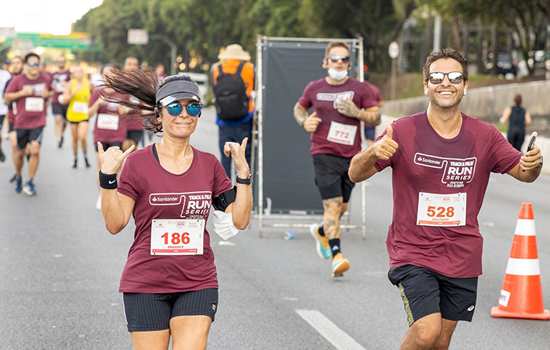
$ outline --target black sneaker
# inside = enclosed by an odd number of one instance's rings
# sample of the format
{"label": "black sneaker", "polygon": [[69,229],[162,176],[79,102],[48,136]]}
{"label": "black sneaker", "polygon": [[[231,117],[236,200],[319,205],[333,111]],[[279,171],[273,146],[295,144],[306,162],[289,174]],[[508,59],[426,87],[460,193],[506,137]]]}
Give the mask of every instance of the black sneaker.
{"label": "black sneaker", "polygon": [[6,158],[5,155],[1,149],[0,150],[0,162],[4,162]]}
{"label": "black sneaker", "polygon": [[17,175],[15,174],[10,178],[9,183],[12,183],[16,181]]}
{"label": "black sneaker", "polygon": [[63,135],[59,140],[58,144],[58,148],[62,148],[64,140],[64,139]]}
{"label": "black sneaker", "polygon": [[87,158],[87,157],[84,158],[85,166],[86,168],[90,168],[91,165],[90,164]]}
{"label": "black sneaker", "polygon": [[78,165],[78,163],[77,159],[74,159],[74,161],[72,167],[74,169],[76,169]]}

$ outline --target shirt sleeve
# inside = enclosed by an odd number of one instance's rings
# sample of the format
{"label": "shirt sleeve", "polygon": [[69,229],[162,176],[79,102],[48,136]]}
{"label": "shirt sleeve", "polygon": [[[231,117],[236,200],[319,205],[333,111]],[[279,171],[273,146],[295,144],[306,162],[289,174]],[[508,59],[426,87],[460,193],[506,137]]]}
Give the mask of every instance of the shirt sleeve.
{"label": "shirt sleeve", "polygon": [[124,163],[122,169],[118,182],[119,182],[117,189],[119,193],[126,195],[137,201],[140,195],[139,181],[135,175],[137,173],[133,171],[132,160],[131,155]]}
{"label": "shirt sleeve", "polygon": [[365,91],[361,100],[361,104],[360,108],[367,108],[379,105],[381,101],[379,90],[377,87],[371,84],[365,83]]}
{"label": "shirt sleeve", "polygon": [[21,88],[19,86],[17,79],[11,79],[6,88],[5,93],[11,93],[19,91]]}
{"label": "shirt sleeve", "polygon": [[232,184],[230,179],[227,176],[224,169],[218,160],[213,156],[214,170],[213,196],[216,197],[232,188]]}
{"label": "shirt sleeve", "polygon": [[312,106],[312,97],[311,99],[312,91],[312,87],[313,81],[306,86],[302,95],[299,99],[298,102],[303,108],[308,109]]}
{"label": "shirt sleeve", "polygon": [[98,89],[93,89],[92,92],[89,102],[89,106],[91,107],[97,101],[99,97],[99,93]]}
{"label": "shirt sleeve", "polygon": [[506,173],[519,163],[522,154],[512,146],[500,132],[493,126],[491,126],[491,137],[489,138],[491,143],[490,149],[491,171],[497,173]]}

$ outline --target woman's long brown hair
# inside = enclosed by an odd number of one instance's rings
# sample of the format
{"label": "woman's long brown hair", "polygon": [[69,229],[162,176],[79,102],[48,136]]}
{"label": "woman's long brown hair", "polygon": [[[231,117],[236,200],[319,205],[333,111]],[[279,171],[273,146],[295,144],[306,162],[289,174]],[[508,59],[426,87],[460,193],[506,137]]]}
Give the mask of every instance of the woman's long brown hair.
{"label": "woman's long brown hair", "polygon": [[102,91],[101,94],[106,101],[119,104],[139,111],[145,122],[144,125],[146,129],[155,132],[162,132],[162,125],[158,118],[159,112],[156,107],[156,91],[159,83],[155,74],[151,72],[145,72],[141,70],[125,71],[114,69],[104,76],[105,82],[102,87],[110,88],[123,95],[131,95],[140,101],[136,103],[131,101],[124,97],[110,96]]}

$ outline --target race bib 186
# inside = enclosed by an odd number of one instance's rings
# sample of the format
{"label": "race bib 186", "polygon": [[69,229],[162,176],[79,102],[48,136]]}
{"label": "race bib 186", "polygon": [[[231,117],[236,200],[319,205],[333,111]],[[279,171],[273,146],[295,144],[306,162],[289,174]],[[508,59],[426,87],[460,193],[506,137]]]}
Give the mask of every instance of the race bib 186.
{"label": "race bib 186", "polygon": [[150,255],[203,255],[203,246],[205,219],[153,219],[151,226],[151,246]]}
{"label": "race bib 186", "polygon": [[436,194],[421,192],[420,191],[419,196],[417,216],[417,225],[424,226],[450,227],[466,225],[466,193],[446,194]]}
{"label": "race bib 186", "polygon": [[344,124],[332,121],[330,127],[328,135],[327,140],[332,142],[347,145],[354,145],[355,136],[357,131],[357,126],[353,125]]}

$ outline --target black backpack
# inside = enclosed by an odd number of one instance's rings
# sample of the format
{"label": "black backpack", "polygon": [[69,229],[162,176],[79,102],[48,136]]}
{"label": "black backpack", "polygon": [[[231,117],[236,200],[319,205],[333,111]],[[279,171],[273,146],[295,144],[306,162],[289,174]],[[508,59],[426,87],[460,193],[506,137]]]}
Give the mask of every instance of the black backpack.
{"label": "black backpack", "polygon": [[246,93],[246,88],[241,76],[241,72],[245,63],[244,61],[239,64],[236,74],[224,74],[222,68],[222,63],[218,67],[218,76],[216,85],[213,88],[217,113],[222,120],[233,120],[240,119],[248,113],[248,107],[249,99]]}

